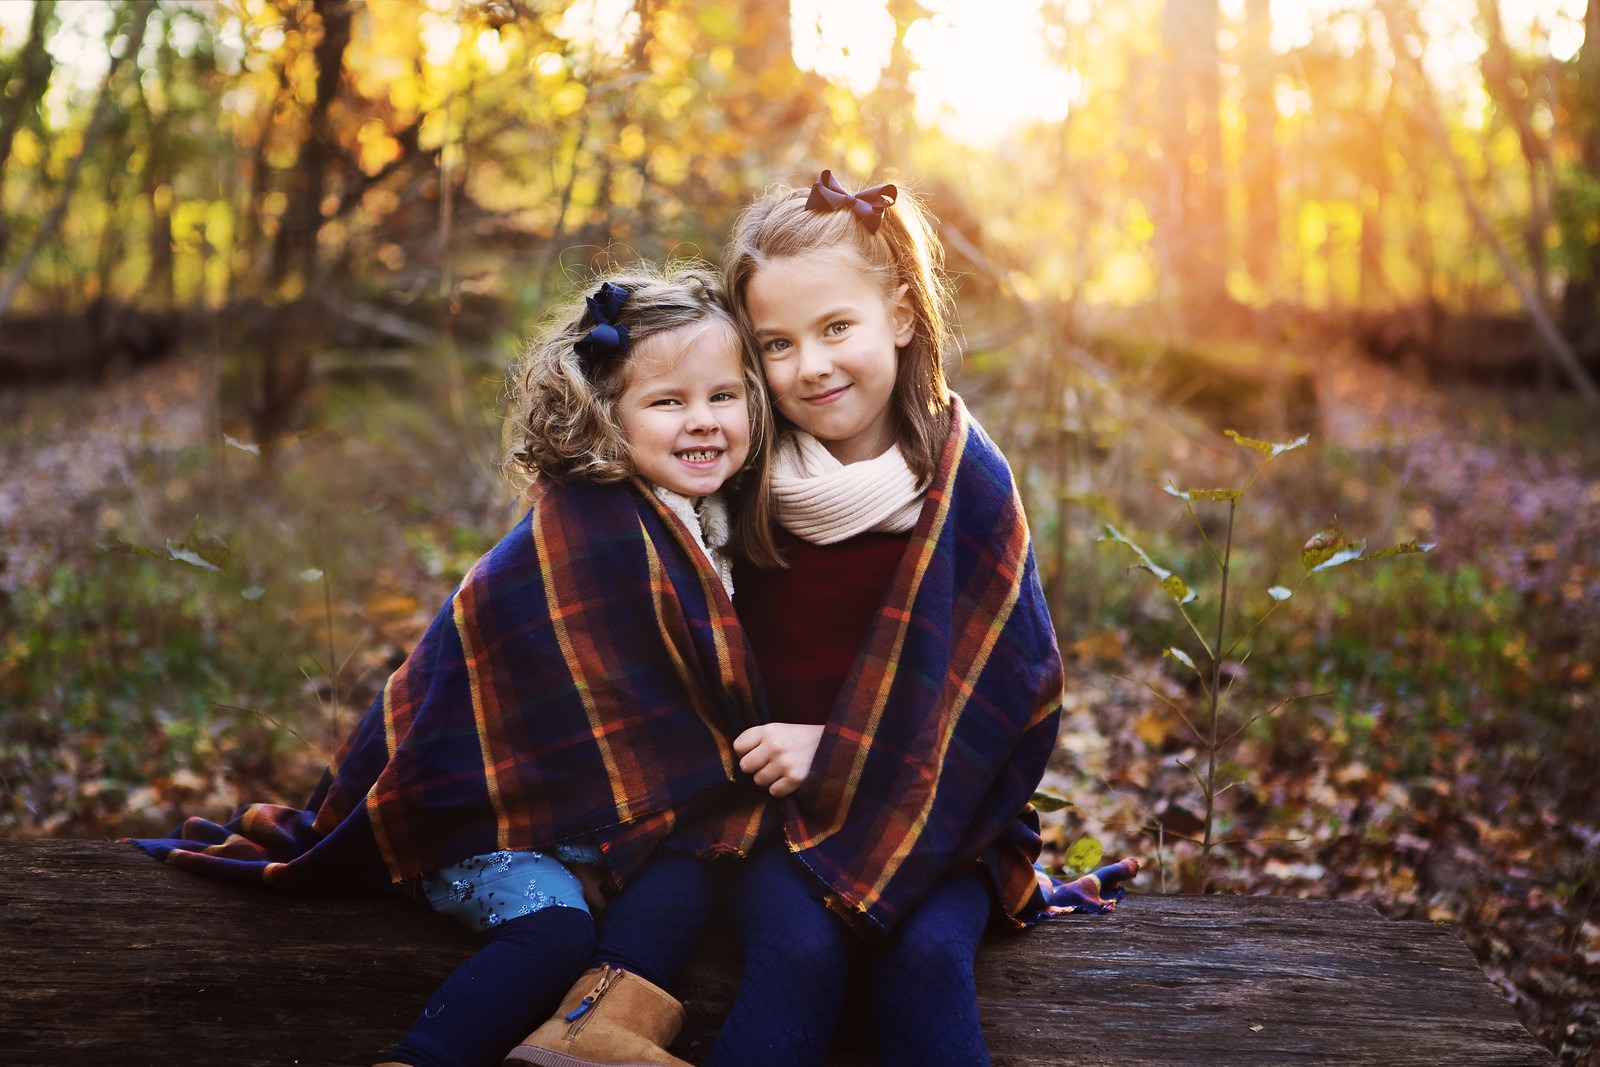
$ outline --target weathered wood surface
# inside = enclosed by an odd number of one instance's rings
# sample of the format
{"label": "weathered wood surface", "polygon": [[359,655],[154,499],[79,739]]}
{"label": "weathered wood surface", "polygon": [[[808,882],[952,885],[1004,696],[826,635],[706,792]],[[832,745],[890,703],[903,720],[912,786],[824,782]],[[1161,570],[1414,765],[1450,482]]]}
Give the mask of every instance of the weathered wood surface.
{"label": "weathered wood surface", "polygon": [[[9,1067],[104,1064],[193,1067],[374,1064],[402,1033],[436,984],[474,949],[470,934],[407,900],[386,897],[289,895],[217,884],[157,865],[131,848],[109,842],[0,840],[0,1063]],[[986,1030],[996,1067],[1091,1063],[1123,1065],[1438,1064],[1549,1064],[1554,1061],[1527,1033],[1448,927],[1389,920],[1362,904],[1294,899],[1140,896],[1110,915],[1062,918],[1023,935],[991,934],[979,958],[979,979]],[[675,1051],[700,1061],[736,986],[735,953],[725,934],[711,937],[684,982],[690,1021]],[[845,1067],[871,1064],[869,1036],[858,1018],[843,1030],[832,1063]]]}

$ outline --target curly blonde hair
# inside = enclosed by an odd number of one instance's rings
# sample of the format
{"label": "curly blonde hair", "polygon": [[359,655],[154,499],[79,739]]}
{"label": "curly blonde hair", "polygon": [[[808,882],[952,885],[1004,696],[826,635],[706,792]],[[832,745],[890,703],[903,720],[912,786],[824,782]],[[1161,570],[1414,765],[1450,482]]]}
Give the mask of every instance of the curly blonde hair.
{"label": "curly blonde hair", "polygon": [[[698,325],[725,330],[738,351],[747,393],[751,448],[744,469],[734,479],[734,546],[758,564],[776,557],[764,518],[767,509],[766,470],[772,423],[763,374],[729,307],[718,274],[706,264],[690,261],[659,268],[646,262],[594,277],[584,289],[554,310],[529,342],[511,375],[505,471],[523,486],[541,477],[558,479],[579,478],[603,484],[623,481],[636,474],[617,412],[618,402],[628,385],[632,352],[655,335]],[[606,282],[629,293],[614,323],[628,328],[628,354],[621,359],[585,360],[574,348],[597,324],[585,299]]]}

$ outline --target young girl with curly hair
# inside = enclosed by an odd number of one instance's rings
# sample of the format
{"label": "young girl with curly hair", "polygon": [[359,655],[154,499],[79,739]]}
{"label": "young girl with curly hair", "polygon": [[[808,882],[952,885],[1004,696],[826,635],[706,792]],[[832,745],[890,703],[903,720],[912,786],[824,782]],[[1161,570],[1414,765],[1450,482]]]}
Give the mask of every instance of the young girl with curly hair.
{"label": "young girl with curly hair", "polygon": [[[515,373],[509,468],[526,479],[527,514],[468,574],[341,748],[306,808],[252,804],[225,826],[192,818],[170,838],[135,842],[158,860],[211,876],[287,889],[403,886],[484,936],[485,945],[442,984],[390,1058],[411,1067],[478,1067],[498,1063],[520,1036],[548,1015],[588,961],[596,940],[582,873],[614,890],[651,867],[659,846],[670,840],[673,856],[707,856],[750,848],[745,824],[718,811],[747,811],[759,793],[739,772],[731,739],[761,720],[746,647],[731,610],[731,550],[771,558],[760,495],[768,416],[763,387],[713,273],[695,266],[660,272],[644,267],[612,274],[551,318]],[[629,974],[612,992],[610,1008],[665,1045],[681,1020],[681,1007],[643,978]],[[730,508],[722,487],[743,480],[754,506]]]}

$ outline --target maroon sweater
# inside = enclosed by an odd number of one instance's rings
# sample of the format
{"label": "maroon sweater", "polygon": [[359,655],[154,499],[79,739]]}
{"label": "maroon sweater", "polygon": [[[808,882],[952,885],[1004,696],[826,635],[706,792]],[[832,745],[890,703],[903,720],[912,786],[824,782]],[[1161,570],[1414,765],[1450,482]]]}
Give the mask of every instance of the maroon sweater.
{"label": "maroon sweater", "polygon": [[910,533],[863,533],[831,545],[815,545],[779,528],[777,544],[789,564],[787,569],[764,570],[741,564],[735,572],[735,606],[758,663],[774,722],[826,724],[842,687],[863,645],[910,539]]}

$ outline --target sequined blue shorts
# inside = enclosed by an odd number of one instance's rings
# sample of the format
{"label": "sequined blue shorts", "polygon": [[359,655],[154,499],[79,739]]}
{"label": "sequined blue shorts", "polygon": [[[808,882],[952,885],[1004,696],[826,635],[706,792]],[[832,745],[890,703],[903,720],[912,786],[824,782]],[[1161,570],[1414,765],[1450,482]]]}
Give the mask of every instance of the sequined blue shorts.
{"label": "sequined blue shorts", "polygon": [[[420,878],[421,893],[436,912],[461,921],[471,929],[485,931],[499,924],[555,905],[589,911],[579,880],[557,856],[537,851],[502,851],[469,858]],[[576,862],[583,856],[563,853]]]}

